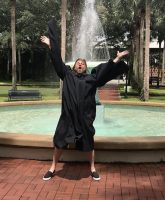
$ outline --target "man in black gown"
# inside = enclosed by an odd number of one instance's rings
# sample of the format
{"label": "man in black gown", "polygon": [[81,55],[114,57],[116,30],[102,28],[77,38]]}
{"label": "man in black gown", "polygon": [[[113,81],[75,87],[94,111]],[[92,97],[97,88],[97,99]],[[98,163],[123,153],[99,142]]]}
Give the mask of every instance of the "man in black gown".
{"label": "man in black gown", "polygon": [[94,164],[94,138],[95,130],[93,126],[93,123],[95,119],[96,111],[96,107],[95,96],[97,87],[103,86],[107,82],[128,71],[128,66],[122,61],[119,60],[124,56],[128,54],[128,51],[118,52],[117,56],[114,60],[110,60],[106,63],[103,63],[92,69],[91,74],[86,73],[87,68],[86,61],[80,58],[76,60],[75,64],[73,69],[68,68],[63,62],[61,56],[60,49],[57,41],[56,28],[55,22],[53,19],[48,22],[49,39],[45,36],[41,36],[41,41],[49,46],[50,50],[50,56],[55,70],[60,78],[63,82],[62,99],[62,109],[61,114],[55,133],[53,141],[55,147],[52,164],[48,172],[44,175],[43,180],[48,180],[55,175],[55,171],[56,165],[61,155],[63,149],[65,149],[69,144],[74,143],[77,150],[88,152],[88,154],[91,166],[91,175],[94,180],[100,180],[100,176],[96,171]]}

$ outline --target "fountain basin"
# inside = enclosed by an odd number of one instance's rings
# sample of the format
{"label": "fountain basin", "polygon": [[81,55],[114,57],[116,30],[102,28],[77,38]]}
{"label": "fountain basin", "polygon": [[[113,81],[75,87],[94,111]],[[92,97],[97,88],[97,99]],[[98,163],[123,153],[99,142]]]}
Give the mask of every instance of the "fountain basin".
{"label": "fountain basin", "polygon": [[[156,162],[165,161],[165,136],[150,136],[128,137],[124,136],[120,137],[104,136],[99,136],[95,135],[96,162],[137,162]],[[52,135],[31,134],[15,133],[13,129],[13,133],[0,132],[0,157],[24,158],[28,159],[51,160],[53,152]],[[64,151],[60,161],[88,161],[85,153],[74,150],[74,146],[70,146],[69,150]],[[10,108],[11,106],[22,105],[41,105],[60,104],[60,101],[43,101],[41,102],[19,102],[5,103],[1,103],[0,106]],[[105,105],[110,104],[118,105],[116,104],[125,105],[133,105],[161,107],[164,111],[165,107],[165,104],[161,103],[149,103],[141,102],[137,103],[127,102],[101,102]]]}
{"label": "fountain basin", "polygon": [[[132,137],[124,136],[98,136],[96,132],[95,141],[96,157],[96,161],[101,162],[137,162],[154,162],[165,161],[165,136],[136,136]],[[0,152],[0,157],[11,157],[37,159],[47,160],[51,159],[53,150],[52,140],[53,134],[51,135],[36,134],[15,133],[13,129],[13,133],[5,132],[0,132],[0,145],[1,143]],[[68,161],[83,161],[87,159],[84,154],[74,150],[74,146],[70,146],[70,150],[65,151],[61,160]],[[59,104],[60,102],[54,101],[44,102],[47,107],[47,104],[54,106],[54,103]],[[154,107],[164,110],[164,104],[154,104]],[[21,102],[21,104],[30,104],[28,103],[34,104],[34,102]],[[152,104],[138,103],[142,106],[147,106]],[[14,102],[11,104],[8,105],[13,105],[20,104],[20,102]],[[111,104],[119,105],[119,102],[111,102]],[[120,102],[120,106],[121,104],[125,106],[126,102]],[[104,102],[105,107],[110,102]],[[39,101],[38,104],[42,104],[44,103]],[[3,106],[7,107],[7,104],[3,104]]]}
{"label": "fountain basin", "polygon": [[[94,126],[96,130],[95,136],[112,137],[126,137],[161,136],[165,136],[165,129],[164,125],[165,109],[162,109],[162,107],[154,106],[147,106],[141,105],[137,106],[129,105],[118,105],[109,103],[111,104],[103,104],[96,107],[96,118],[94,122]],[[61,112],[61,104],[42,104],[38,105],[28,105],[6,106],[0,107],[0,113],[1,117],[0,126],[0,132],[16,133],[25,134],[48,135],[54,136],[54,131],[57,125]]]}

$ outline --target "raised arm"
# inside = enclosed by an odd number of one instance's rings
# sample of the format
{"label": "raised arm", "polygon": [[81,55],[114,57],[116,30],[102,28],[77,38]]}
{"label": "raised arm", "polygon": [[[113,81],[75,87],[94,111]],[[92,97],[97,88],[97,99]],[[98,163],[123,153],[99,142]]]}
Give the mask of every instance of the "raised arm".
{"label": "raised arm", "polygon": [[119,62],[122,58],[123,57],[129,54],[129,52],[130,51],[126,50],[121,52],[117,51],[117,55],[115,59],[112,61],[115,63]]}
{"label": "raised arm", "polygon": [[46,44],[49,48],[50,50],[51,48],[50,43],[50,39],[49,38],[45,36],[41,36],[40,39],[42,43]]}
{"label": "raised arm", "polygon": [[96,77],[97,87],[99,87],[103,86],[107,82],[117,77],[117,76],[127,72],[128,70],[128,65],[123,61],[121,61],[121,58],[125,56],[129,53],[128,51],[125,51],[121,52],[117,52],[117,55],[115,59],[113,60],[109,60],[107,63],[103,63],[92,69],[91,74]]}
{"label": "raised arm", "polygon": [[61,53],[57,38],[56,27],[55,21],[53,19],[48,22],[48,28],[49,38],[45,36],[41,36],[41,42],[42,42],[49,46],[50,52],[50,56],[54,67],[56,72],[57,72],[58,76],[63,80],[65,76],[66,72],[68,69],[63,62],[61,57]]}

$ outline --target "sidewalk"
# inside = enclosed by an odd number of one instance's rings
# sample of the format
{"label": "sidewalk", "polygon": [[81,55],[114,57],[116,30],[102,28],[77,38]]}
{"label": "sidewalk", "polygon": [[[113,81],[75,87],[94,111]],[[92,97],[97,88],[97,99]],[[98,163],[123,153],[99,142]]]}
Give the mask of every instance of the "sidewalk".
{"label": "sidewalk", "polygon": [[57,175],[52,179],[48,181],[43,181],[42,176],[47,170],[52,162],[48,161],[25,160],[21,159],[10,159],[0,158],[0,200],[80,200],[120,200],[165,200],[165,163],[139,164],[104,164],[102,163],[96,164],[97,169],[101,177],[101,181],[93,181],[90,176],[89,167],[88,163],[58,163]]}

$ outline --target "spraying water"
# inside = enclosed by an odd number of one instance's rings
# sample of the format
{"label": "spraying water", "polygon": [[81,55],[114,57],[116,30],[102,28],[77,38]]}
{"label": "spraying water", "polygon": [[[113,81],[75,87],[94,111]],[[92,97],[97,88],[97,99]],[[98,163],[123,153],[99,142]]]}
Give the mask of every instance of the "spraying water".
{"label": "spraying water", "polygon": [[[95,0],[85,0],[85,6],[83,11],[79,29],[75,51],[72,55],[74,60],[78,58],[79,57],[84,58],[88,61],[107,60],[109,59],[109,54],[106,43],[105,38],[105,36],[101,22],[95,9]],[[96,44],[100,44],[99,46]]]}

